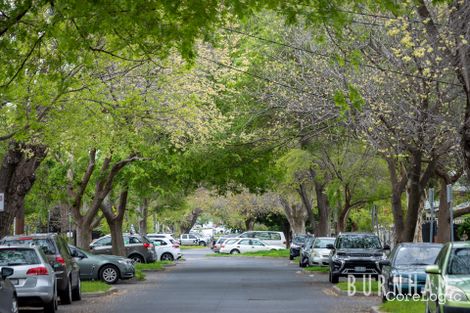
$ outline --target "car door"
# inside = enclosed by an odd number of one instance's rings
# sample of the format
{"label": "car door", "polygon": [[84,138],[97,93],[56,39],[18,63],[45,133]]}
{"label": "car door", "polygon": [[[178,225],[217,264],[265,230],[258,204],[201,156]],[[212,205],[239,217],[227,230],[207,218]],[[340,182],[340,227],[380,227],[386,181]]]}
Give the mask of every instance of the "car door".
{"label": "car door", "polygon": [[185,234],[183,235],[181,235],[181,244],[184,245],[190,245],[191,243],[189,239],[189,235]]}
{"label": "car door", "polygon": [[192,234],[188,235],[188,245],[197,245],[198,243],[198,237],[197,237],[194,235],[190,235]]}
{"label": "car door", "polygon": [[251,251],[255,252],[258,251],[264,251],[268,249],[266,245],[262,242],[258,240],[254,239],[255,240],[251,240]]}
{"label": "car door", "polygon": [[96,269],[96,264],[91,259],[87,257],[87,255],[77,248],[73,246],[70,246],[70,248],[72,255],[75,259],[80,269],[79,271],[81,280],[82,279],[92,279],[94,273]]}
{"label": "car door", "polygon": [[[437,257],[436,260],[435,264],[438,265],[438,266],[442,273],[440,274],[428,274],[427,277],[428,288],[432,295],[440,296],[441,292],[440,288],[444,287],[445,289],[445,283],[443,280],[442,275],[446,274],[445,273],[445,270],[446,260],[449,248],[449,245],[446,245],[440,252]],[[434,307],[434,303],[432,303],[431,306]]]}
{"label": "car door", "polygon": [[111,254],[112,248],[111,237],[106,237],[101,239],[100,239],[95,242],[91,245],[91,251],[95,254]]}
{"label": "car door", "polygon": [[244,240],[240,240],[236,246],[238,250],[239,249],[241,253],[249,252],[253,251],[252,250],[251,240],[249,239],[242,239]]}

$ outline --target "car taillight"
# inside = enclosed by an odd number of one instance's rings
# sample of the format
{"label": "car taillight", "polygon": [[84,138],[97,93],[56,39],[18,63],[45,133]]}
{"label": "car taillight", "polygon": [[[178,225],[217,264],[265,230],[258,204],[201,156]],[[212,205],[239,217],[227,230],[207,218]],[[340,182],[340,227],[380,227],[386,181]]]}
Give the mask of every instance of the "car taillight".
{"label": "car taillight", "polygon": [[225,246],[226,245],[221,245],[221,248],[224,248]]}
{"label": "car taillight", "polygon": [[31,268],[27,271],[26,275],[37,276],[43,275],[47,275],[49,274],[47,268],[42,266],[40,267]]}
{"label": "car taillight", "polygon": [[63,257],[59,256],[58,255],[55,259],[55,261],[63,265],[65,265],[65,261]]}
{"label": "car taillight", "polygon": [[174,243],[172,247],[175,248],[179,248],[179,245],[175,244]]}
{"label": "car taillight", "polygon": [[153,245],[149,243],[143,243],[144,248],[150,249],[148,248],[153,248]]}

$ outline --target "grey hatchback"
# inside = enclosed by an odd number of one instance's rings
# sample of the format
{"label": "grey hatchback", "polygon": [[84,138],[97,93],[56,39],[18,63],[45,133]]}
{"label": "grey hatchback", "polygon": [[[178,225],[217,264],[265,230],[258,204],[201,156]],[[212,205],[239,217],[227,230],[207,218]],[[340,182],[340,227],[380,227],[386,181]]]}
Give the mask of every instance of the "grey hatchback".
{"label": "grey hatchback", "polygon": [[77,261],[80,267],[80,278],[83,280],[101,280],[109,284],[114,284],[120,279],[130,279],[134,277],[135,271],[132,260],[123,257],[111,255],[94,255],[84,251],[74,246],[69,245],[70,250],[72,251],[72,255]]}
{"label": "grey hatchback", "polygon": [[[144,236],[141,236],[137,234],[123,234],[123,236],[126,252],[126,257],[127,257],[137,263],[150,263],[156,261],[157,258],[154,246],[149,239]],[[107,235],[97,239],[90,244],[90,251],[94,254],[103,254],[112,255],[112,249],[111,236]]]}
{"label": "grey hatchback", "polygon": [[12,268],[6,267],[1,267],[0,284],[0,305],[0,313],[18,313],[18,307],[17,296],[15,288],[12,284],[8,279],[9,276],[13,275],[14,271]]}

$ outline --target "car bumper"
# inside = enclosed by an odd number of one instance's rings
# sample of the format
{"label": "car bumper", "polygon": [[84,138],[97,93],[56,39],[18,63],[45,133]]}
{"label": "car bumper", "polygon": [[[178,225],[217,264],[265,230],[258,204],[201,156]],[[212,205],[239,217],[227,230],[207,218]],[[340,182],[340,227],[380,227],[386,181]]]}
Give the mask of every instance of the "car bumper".
{"label": "car bumper", "polygon": [[341,276],[346,276],[350,275],[359,276],[369,275],[373,276],[377,276],[381,274],[381,268],[378,260],[362,260],[355,259],[351,260],[338,260],[332,261],[330,268],[333,274]]}
{"label": "car bumper", "polygon": [[22,306],[28,305],[33,306],[40,306],[44,304],[44,303],[48,303],[52,301],[54,296],[54,288],[51,286],[41,286],[33,288],[16,288],[19,304]]}
{"label": "car bumper", "polygon": [[470,312],[470,302],[461,302],[459,303],[455,303],[442,305],[441,310],[442,312],[447,313],[466,313]]}
{"label": "car bumper", "polygon": [[319,265],[328,266],[329,264],[329,257],[313,257],[312,260],[312,264],[315,265]]}

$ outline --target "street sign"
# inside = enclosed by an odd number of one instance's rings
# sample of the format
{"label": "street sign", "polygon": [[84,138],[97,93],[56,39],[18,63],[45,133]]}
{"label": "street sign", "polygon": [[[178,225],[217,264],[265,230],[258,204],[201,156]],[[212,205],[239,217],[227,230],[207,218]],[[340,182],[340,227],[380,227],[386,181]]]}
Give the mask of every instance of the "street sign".
{"label": "street sign", "polygon": [[0,212],[4,212],[4,193],[0,193]]}

